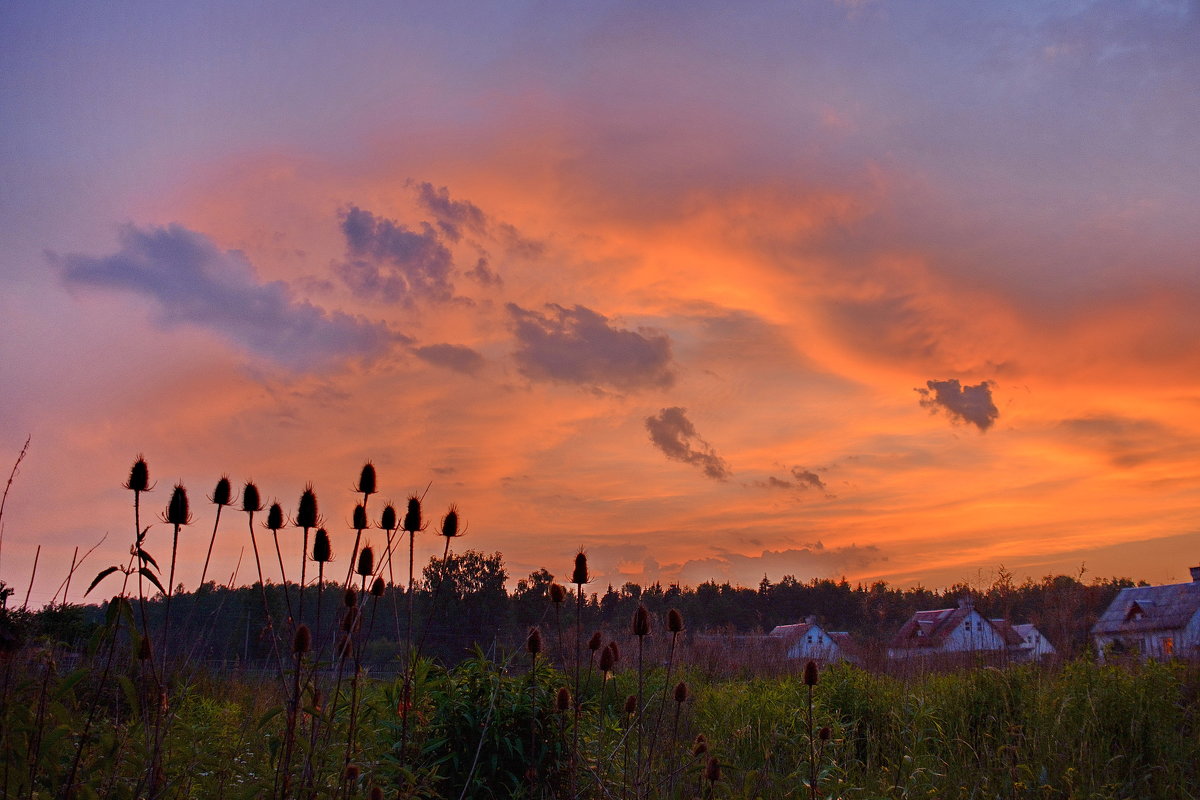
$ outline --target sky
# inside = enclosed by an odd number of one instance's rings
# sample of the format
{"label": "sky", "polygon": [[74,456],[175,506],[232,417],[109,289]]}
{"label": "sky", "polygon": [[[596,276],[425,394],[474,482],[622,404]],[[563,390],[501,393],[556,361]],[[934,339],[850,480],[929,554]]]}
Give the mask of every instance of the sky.
{"label": "sky", "polygon": [[[830,578],[934,587],[990,583],[1002,565],[1020,579],[1060,573],[1184,582],[1200,558],[1200,80],[1200,3],[1135,0],[988,3],[803,0],[775,3],[48,3],[16,1],[0,6],[0,458],[5,473],[31,438],[4,508],[0,577],[24,596],[41,546],[31,606],[58,596],[74,555],[94,548],[70,586],[74,602],[96,570],[125,560],[135,532],[128,469],[143,453],[156,489],[143,498],[148,549],[163,562],[172,529],[155,518],[181,481],[197,520],[180,534],[177,582],[195,587],[214,523],[210,495],[219,477],[255,484],[290,513],[311,482],[338,555],[348,558],[357,473],[369,459],[380,475],[368,512],[422,493],[431,530],[416,541],[419,559],[442,551],[432,529],[452,502],[468,527],[454,547],[502,552],[513,580],[544,566],[563,579],[583,547],[601,592],[607,584]],[[209,578],[253,579],[245,514],[222,515]],[[282,547],[299,558],[301,533],[285,529]]]}

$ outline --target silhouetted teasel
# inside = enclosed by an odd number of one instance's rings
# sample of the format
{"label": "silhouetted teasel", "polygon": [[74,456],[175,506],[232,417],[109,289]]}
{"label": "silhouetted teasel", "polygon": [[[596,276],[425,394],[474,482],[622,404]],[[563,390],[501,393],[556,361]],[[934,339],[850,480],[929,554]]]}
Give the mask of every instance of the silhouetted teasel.
{"label": "silhouetted teasel", "polygon": [[818,668],[815,661],[809,660],[804,668],[803,681],[806,686],[815,686],[818,682]]}
{"label": "silhouetted teasel", "polygon": [[556,694],[556,700],[555,704],[556,710],[561,713],[565,713],[571,709],[571,694],[569,688],[565,686],[559,688]]}
{"label": "silhouetted teasel", "polygon": [[690,696],[689,689],[685,681],[681,681],[675,685],[673,697],[676,703],[681,704],[687,700]]}
{"label": "silhouetted teasel", "polygon": [[124,485],[125,488],[135,492],[144,492],[150,490],[148,468],[147,464],[143,456],[139,454],[136,459],[131,468],[129,479]]}
{"label": "silhouetted teasel", "polygon": [[414,496],[409,497],[407,501],[407,508],[403,522],[403,529],[407,532],[411,534],[422,531],[423,527],[421,504],[420,498]]}
{"label": "silhouetted teasel", "polygon": [[284,515],[282,507],[278,502],[272,504],[268,510],[267,519],[263,526],[276,533],[285,526]]}
{"label": "silhouetted teasel", "polygon": [[316,533],[312,551],[312,561],[320,563],[326,563],[330,561],[332,556],[331,544],[328,532],[323,528],[319,528]]}
{"label": "silhouetted teasel", "polygon": [[571,581],[570,582],[579,586],[589,583],[591,579],[588,568],[587,556],[582,550],[576,554],[574,564]]}
{"label": "silhouetted teasel", "polygon": [[636,695],[629,695],[624,704],[624,713],[627,715],[632,715],[636,713],[638,708],[638,701]]}
{"label": "silhouetted teasel", "polygon": [[145,661],[150,659],[152,655],[152,646],[148,635],[144,635],[139,642],[137,657],[139,661]]}
{"label": "silhouetted teasel", "polygon": [[824,726],[819,730],[818,738],[823,742],[829,741],[831,737],[831,728],[828,726]]}
{"label": "silhouetted teasel", "polygon": [[615,640],[609,643],[608,648],[611,652],[614,663],[619,662],[621,658],[620,648]]}
{"label": "silhouetted teasel", "polygon": [[606,647],[602,649],[599,658],[599,668],[603,674],[612,672],[615,662],[615,658],[614,653],[611,647]]}
{"label": "silhouetted teasel", "polygon": [[357,592],[352,586],[345,589],[343,596],[343,603],[345,607],[350,608],[357,606]]}
{"label": "silhouetted teasel", "polygon": [[292,650],[295,655],[303,655],[309,652],[312,646],[312,638],[311,631],[307,624],[301,623],[297,628],[293,638],[293,645]]}
{"label": "silhouetted teasel", "polygon": [[377,598],[381,597],[385,594],[386,585],[382,578],[383,577],[376,577],[371,586],[370,591],[370,596]]}
{"label": "silhouetted teasel", "polygon": [[443,517],[441,525],[440,534],[443,538],[451,539],[461,535],[459,528],[459,513],[456,506],[452,504],[449,508],[447,512]]}
{"label": "silhouetted teasel", "polygon": [[527,652],[534,656],[538,655],[541,651],[543,646],[541,633],[539,628],[535,626],[530,628],[526,642],[526,648]]}
{"label": "silhouetted teasel", "polygon": [[263,507],[261,502],[259,490],[254,482],[247,482],[244,487],[242,501],[242,511],[249,513],[256,513],[261,511]]}
{"label": "silhouetted teasel", "polygon": [[587,647],[593,654],[601,648],[602,642],[602,636],[600,631],[595,631],[589,639]]}
{"label": "silhouetted teasel", "polygon": [[721,769],[720,764],[716,756],[712,756],[709,760],[705,772],[705,779],[710,783],[716,783],[721,777]]}
{"label": "silhouetted teasel", "polygon": [[367,461],[362,468],[359,480],[355,488],[358,493],[368,495],[376,493],[376,471],[372,461]]}
{"label": "silhouetted teasel", "polygon": [[369,527],[365,507],[361,504],[357,504],[353,512],[352,523],[353,528],[360,531]]}
{"label": "silhouetted teasel", "polygon": [[378,785],[373,785],[369,794],[369,800],[384,800],[384,790]]}
{"label": "silhouetted teasel", "polygon": [[682,613],[677,609],[673,608],[668,611],[667,624],[668,631],[674,634],[680,633],[684,627],[684,623]]}
{"label": "silhouetted teasel", "polygon": [[365,578],[371,576],[374,571],[374,555],[372,547],[366,546],[360,551],[356,571],[358,575]]}
{"label": "silhouetted teasel", "polygon": [[633,635],[640,638],[649,635],[650,631],[650,615],[648,610],[644,604],[640,603],[635,611],[632,620],[631,629]]}
{"label": "silhouetted teasel", "polygon": [[303,491],[299,501],[296,515],[293,526],[301,528],[314,528],[320,525],[317,499],[312,484],[308,484]]}
{"label": "silhouetted teasel", "polygon": [[549,597],[552,602],[557,605],[561,605],[566,600],[566,589],[563,585],[556,583],[551,583],[549,590]]}
{"label": "silhouetted teasel", "polygon": [[708,745],[706,737],[703,733],[699,733],[695,738],[692,749],[692,754],[694,757],[698,757],[708,752]]}
{"label": "silhouetted teasel", "polygon": [[230,479],[226,476],[222,476],[217,482],[212,495],[208,498],[214,505],[225,507],[232,505],[232,489]]}
{"label": "silhouetted teasel", "polygon": [[397,511],[392,503],[386,504],[381,513],[378,527],[383,530],[388,531],[394,531],[397,527]]}
{"label": "silhouetted teasel", "polygon": [[167,507],[162,516],[164,522],[178,526],[188,525],[192,522],[186,491],[182,484],[176,484]]}

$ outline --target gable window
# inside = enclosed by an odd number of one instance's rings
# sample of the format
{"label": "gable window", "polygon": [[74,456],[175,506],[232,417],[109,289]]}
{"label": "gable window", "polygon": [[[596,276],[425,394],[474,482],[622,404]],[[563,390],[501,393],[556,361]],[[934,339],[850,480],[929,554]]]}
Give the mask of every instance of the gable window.
{"label": "gable window", "polygon": [[1163,640],[1163,654],[1167,656],[1173,656],[1175,652],[1173,637],[1165,637]]}

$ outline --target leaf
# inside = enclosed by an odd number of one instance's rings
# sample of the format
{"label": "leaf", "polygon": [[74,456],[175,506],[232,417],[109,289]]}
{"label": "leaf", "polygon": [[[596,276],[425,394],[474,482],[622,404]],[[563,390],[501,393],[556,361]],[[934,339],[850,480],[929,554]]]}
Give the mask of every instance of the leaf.
{"label": "leaf", "polygon": [[114,565],[100,571],[91,583],[85,593],[85,597],[101,581],[106,577],[119,569],[119,566]]}
{"label": "leaf", "polygon": [[158,578],[153,571],[146,567],[142,567],[137,571],[154,585],[164,596],[166,593],[161,584]]}
{"label": "leaf", "polygon": [[151,565],[156,569],[159,568],[158,564],[150,554],[141,548],[137,548],[137,554],[139,558],[144,564],[148,562]]}

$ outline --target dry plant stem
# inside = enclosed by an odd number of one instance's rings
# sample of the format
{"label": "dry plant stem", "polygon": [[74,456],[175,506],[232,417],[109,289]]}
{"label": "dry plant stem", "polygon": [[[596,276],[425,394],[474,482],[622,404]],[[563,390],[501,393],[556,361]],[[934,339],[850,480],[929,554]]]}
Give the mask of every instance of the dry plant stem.
{"label": "dry plant stem", "polygon": [[277,637],[275,632],[263,575],[260,554],[257,544],[254,528],[254,512],[247,512],[249,519],[249,531],[255,556],[256,566],[259,580],[260,590],[268,632],[271,640],[272,649],[282,686],[286,686],[286,678],[279,651]]}
{"label": "dry plant stem", "polygon": [[573,735],[571,765],[571,782],[570,787],[573,795],[576,789],[576,772],[578,767],[579,755],[578,743],[579,735],[579,724],[581,708],[580,689],[580,679],[582,652],[581,641],[583,606],[583,584],[577,584],[577,608],[575,654],[575,692],[573,698]]}
{"label": "dry plant stem", "polygon": [[644,669],[643,665],[644,647],[644,636],[638,636],[638,675],[637,714],[637,759],[635,763],[635,771],[634,775],[635,791],[640,794],[641,774],[641,765],[643,745],[643,717],[644,707],[643,703],[644,681]]}
{"label": "dry plant stem", "polygon": [[4,510],[9,492],[15,478],[18,473],[20,464],[26,456],[32,436],[28,436],[10,472],[3,495],[0,499],[0,554],[2,554],[3,536],[3,527],[2,523]]}
{"label": "dry plant stem", "polygon": [[[647,757],[648,766],[653,763],[654,756],[663,717],[668,699],[672,691],[671,677],[674,654],[679,633],[673,631],[670,644],[662,699],[651,737]],[[678,718],[678,709],[677,707],[676,722]]]}
{"label": "dry plant stem", "polygon": [[48,660],[44,665],[43,676],[39,692],[38,704],[33,739],[29,747],[30,753],[28,758],[29,764],[29,796],[30,800],[34,797],[34,785],[37,777],[41,745],[44,731],[46,707],[48,696],[49,682],[52,672],[52,663]]}
{"label": "dry plant stem", "polygon": [[807,726],[808,728],[810,772],[809,789],[810,800],[816,800],[816,779],[817,773],[816,754],[813,725],[813,700],[814,686],[810,683],[807,687],[808,692],[807,703]]}
{"label": "dry plant stem", "polygon": [[168,657],[169,631],[172,600],[174,592],[174,579],[176,563],[178,539],[181,527],[179,524],[174,524],[172,551],[169,574],[169,580],[167,587],[164,618],[162,634],[161,656],[160,661],[163,674],[161,682],[165,682],[165,672],[167,667]]}
{"label": "dry plant stem", "polygon": [[303,545],[301,553],[301,571],[299,592],[298,615],[296,619],[297,626],[303,621],[304,611],[304,599],[306,584],[306,566],[309,552],[308,548],[309,534],[310,528],[306,525],[303,529]]}
{"label": "dry plant stem", "polygon": [[36,575],[38,563],[40,556],[41,545],[39,544],[36,549],[31,576],[27,589],[23,605],[21,610],[25,610],[28,608],[28,604],[32,588]]}
{"label": "dry plant stem", "polygon": [[294,615],[292,607],[284,563],[282,557],[279,543],[277,530],[272,530],[273,539],[281,574],[282,587],[289,620],[291,624],[291,630],[293,633],[300,621]]}
{"label": "dry plant stem", "polygon": [[288,712],[283,755],[277,774],[277,785],[280,790],[280,798],[287,798],[290,792],[292,754],[294,745],[297,721],[299,716],[301,685],[301,675],[303,667],[303,654],[295,653],[295,660],[292,691],[288,706]]}
{"label": "dry plant stem", "polygon": [[202,587],[205,581],[214,545],[223,506],[218,503],[215,518],[214,525],[200,579],[199,586]]}

